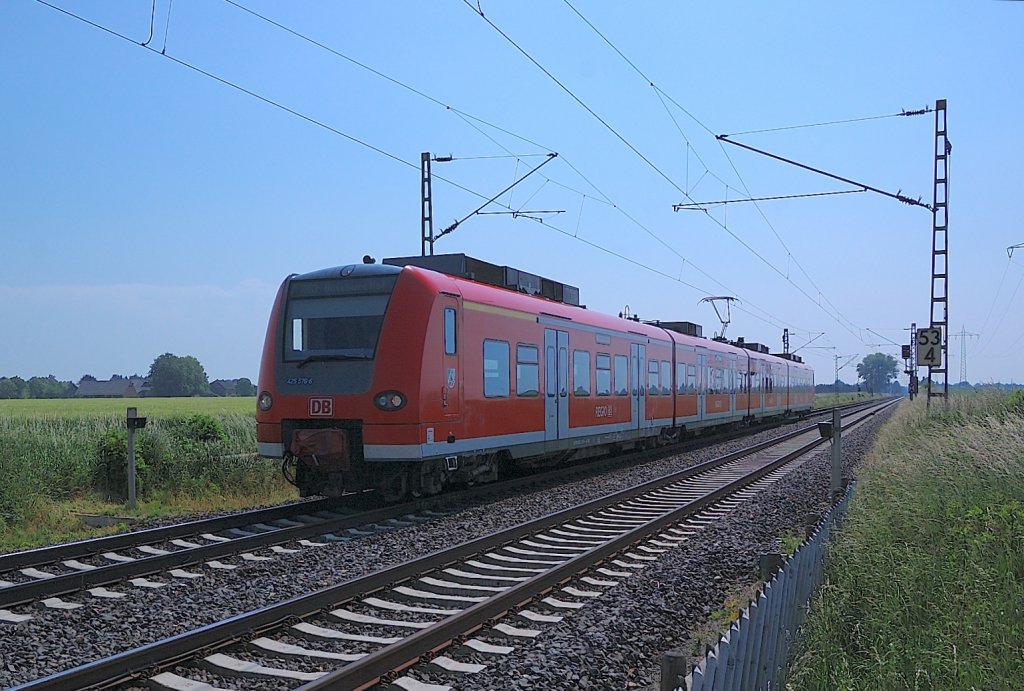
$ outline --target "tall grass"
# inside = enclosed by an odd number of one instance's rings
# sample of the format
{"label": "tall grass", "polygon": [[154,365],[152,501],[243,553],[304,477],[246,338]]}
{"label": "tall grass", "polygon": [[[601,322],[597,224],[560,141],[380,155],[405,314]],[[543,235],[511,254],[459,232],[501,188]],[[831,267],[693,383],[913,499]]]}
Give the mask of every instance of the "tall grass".
{"label": "tall grass", "polygon": [[1023,689],[1024,683],[1024,408],[995,393],[952,398],[948,409],[934,402],[929,416],[924,398],[904,403],[880,435],[861,472],[859,486],[844,526],[832,544],[824,585],[814,603],[791,679],[792,689]]}
{"label": "tall grass", "polygon": [[[96,410],[62,415],[53,410],[37,409],[34,415],[0,410],[0,534],[0,544],[47,512],[67,510],[63,503],[111,501],[115,509],[124,499],[126,450],[124,415]],[[241,497],[255,504],[286,494],[277,464],[256,456],[255,419],[252,412],[227,412],[212,413],[187,413],[150,417],[146,428],[137,433],[140,498],[165,504],[223,497],[233,504]],[[140,415],[145,415],[145,399],[139,401]]]}

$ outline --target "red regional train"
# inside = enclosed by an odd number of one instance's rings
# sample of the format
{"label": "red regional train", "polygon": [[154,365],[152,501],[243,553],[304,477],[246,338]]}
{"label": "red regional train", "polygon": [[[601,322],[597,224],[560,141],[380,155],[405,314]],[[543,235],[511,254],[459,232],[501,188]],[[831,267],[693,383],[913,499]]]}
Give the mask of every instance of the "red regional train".
{"label": "red regional train", "polygon": [[699,327],[688,322],[650,323],[599,314],[578,305],[577,288],[456,254],[389,259],[380,264],[364,262],[285,278],[270,315],[260,370],[257,421],[258,450],[261,456],[283,459],[285,474],[305,496],[376,489],[389,501],[441,492],[448,483],[488,483],[510,467],[562,463],[620,450],[667,444],[710,428],[809,411],[814,401],[814,372],[795,355],[771,355],[759,344],[731,344],[700,337]]}

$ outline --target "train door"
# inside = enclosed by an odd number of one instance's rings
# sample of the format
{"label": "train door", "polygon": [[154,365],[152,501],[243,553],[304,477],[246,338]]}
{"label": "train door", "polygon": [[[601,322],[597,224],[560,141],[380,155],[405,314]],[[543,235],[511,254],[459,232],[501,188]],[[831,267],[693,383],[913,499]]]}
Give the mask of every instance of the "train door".
{"label": "train door", "polygon": [[460,328],[458,322],[459,313],[457,299],[448,295],[442,295],[441,300],[444,312],[443,324],[444,334],[444,347],[442,353],[442,371],[444,375],[444,381],[441,394],[442,404],[442,414],[446,422],[456,422],[461,413],[462,385],[462,374],[459,364],[459,345],[458,341]]}
{"label": "train door", "polygon": [[734,355],[729,355],[727,359],[727,388],[729,392],[729,407],[730,413],[733,417],[738,411],[737,401],[738,397],[737,392],[739,388],[739,373],[737,367],[737,357]]}
{"label": "train door", "polygon": [[701,420],[705,419],[706,411],[705,403],[706,393],[708,389],[708,378],[706,370],[707,366],[704,353],[697,353],[697,419]]}
{"label": "train door", "polygon": [[568,438],[568,379],[567,375],[568,359],[568,332],[545,328],[544,363],[545,367],[545,442]]}
{"label": "train door", "polygon": [[652,425],[646,419],[646,378],[647,374],[646,363],[646,346],[633,343],[631,347],[631,418],[639,430]]}

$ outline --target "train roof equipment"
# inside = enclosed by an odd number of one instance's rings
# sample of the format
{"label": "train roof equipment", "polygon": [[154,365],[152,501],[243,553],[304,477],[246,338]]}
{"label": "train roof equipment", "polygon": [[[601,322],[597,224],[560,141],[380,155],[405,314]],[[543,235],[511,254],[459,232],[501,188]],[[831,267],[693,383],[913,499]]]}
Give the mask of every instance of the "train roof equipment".
{"label": "train roof equipment", "polygon": [[667,329],[684,335],[702,338],[702,325],[687,321],[668,321],[654,320],[643,322],[649,325]]}
{"label": "train roof equipment", "polygon": [[512,267],[495,265],[460,253],[450,254],[386,258],[382,260],[382,264],[401,267],[409,265],[508,289],[518,292],[545,298],[570,305],[580,307],[579,296],[579,288],[520,270]]}

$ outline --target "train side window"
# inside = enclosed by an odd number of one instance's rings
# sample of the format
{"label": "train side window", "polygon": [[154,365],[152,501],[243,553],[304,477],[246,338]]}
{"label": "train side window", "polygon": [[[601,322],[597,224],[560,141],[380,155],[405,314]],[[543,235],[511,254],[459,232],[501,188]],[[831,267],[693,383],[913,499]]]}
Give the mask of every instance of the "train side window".
{"label": "train side window", "polygon": [[585,350],[572,350],[572,396],[590,396],[590,353]]}
{"label": "train side window", "polygon": [[659,395],[659,366],[658,361],[651,359],[648,362],[648,395]]}
{"label": "train side window", "polygon": [[624,355],[615,355],[614,360],[614,375],[615,395],[620,396],[624,396],[628,395],[628,358]]}
{"label": "train side window", "polygon": [[484,340],[484,357],[483,361],[484,369],[484,397],[508,397],[510,388],[509,375],[509,360],[510,354],[509,343],[502,341]]}
{"label": "train side window", "polygon": [[672,391],[671,374],[671,364],[667,361],[660,361],[660,390],[662,395],[670,395]]}
{"label": "train side window", "polygon": [[595,361],[596,370],[595,393],[599,396],[607,396],[611,395],[612,386],[611,383],[611,357],[607,354],[597,354]]}
{"label": "train side window", "polygon": [[685,364],[681,362],[676,362],[677,384],[676,392],[678,395],[682,395],[686,393],[686,389]]}
{"label": "train side window", "polygon": [[573,352],[573,392],[575,396],[589,396],[591,392],[590,352],[577,350]]}
{"label": "train side window", "polygon": [[689,394],[696,394],[696,367],[693,365],[687,365],[687,390]]}
{"label": "train side window", "polygon": [[453,308],[445,308],[444,313],[444,330],[445,354],[450,355],[456,354],[456,310]]}
{"label": "train side window", "polygon": [[517,345],[517,363],[516,370],[517,396],[537,396],[539,392],[539,354],[537,346]]}

